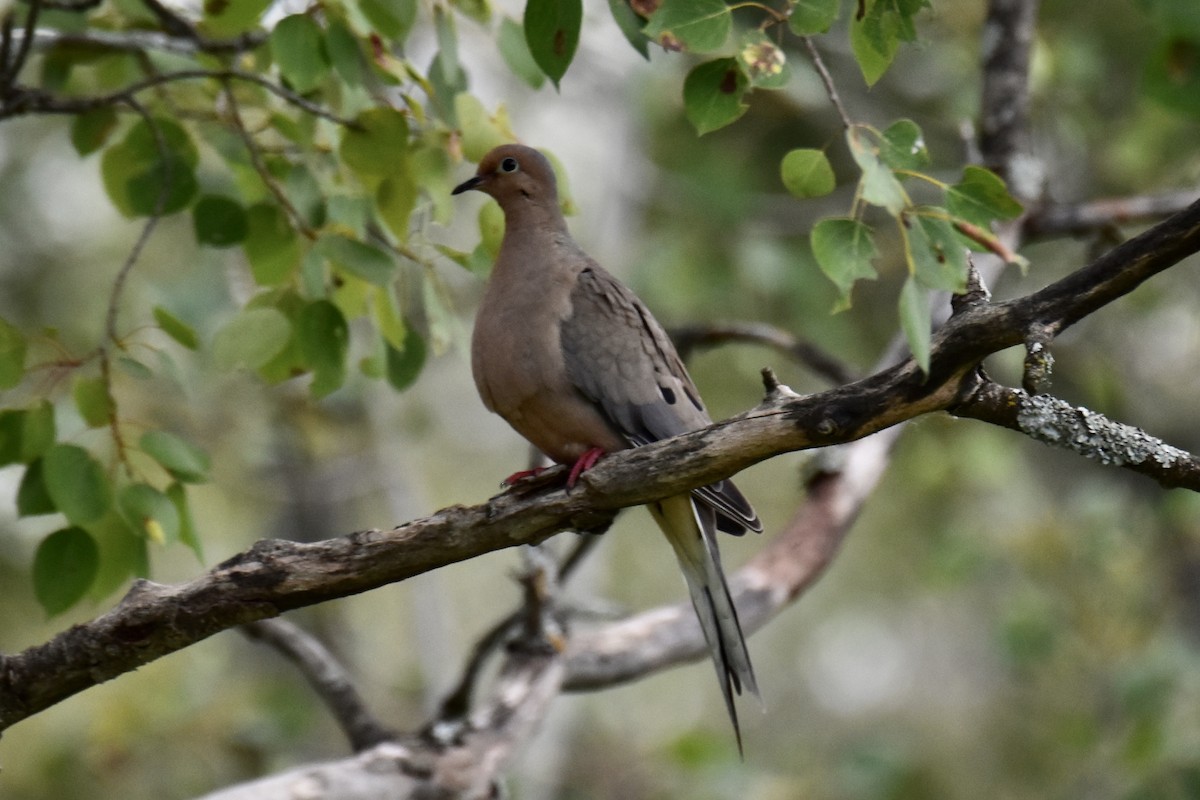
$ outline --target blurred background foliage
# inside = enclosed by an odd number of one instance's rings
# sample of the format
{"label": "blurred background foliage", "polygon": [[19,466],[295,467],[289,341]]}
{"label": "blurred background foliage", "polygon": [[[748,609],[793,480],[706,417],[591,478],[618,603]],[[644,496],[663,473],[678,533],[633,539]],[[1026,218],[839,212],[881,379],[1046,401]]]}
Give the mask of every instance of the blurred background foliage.
{"label": "blurred background foliage", "polygon": [[[888,474],[826,577],[793,608],[751,639],[767,710],[743,715],[748,757],[740,763],[706,665],[698,664],[594,695],[564,695],[511,776],[516,798],[1112,798],[1116,800],[1200,797],[1200,499],[978,423],[936,416],[911,423]],[[869,368],[897,329],[895,297],[905,273],[894,242],[881,241],[880,281],[857,286],[852,310],[830,314],[837,293],[813,263],[805,237],[815,218],[846,212],[856,173],[821,85],[801,52],[788,52],[793,78],[784,91],[755,93],[737,124],[698,138],[686,118],[679,91],[693,58],[652,49],[648,64],[624,42],[604,3],[587,1],[578,55],[559,88],[533,89],[507,69],[489,29],[439,3],[422,3],[405,55],[428,65],[440,47],[430,8],[453,15],[464,77],[488,110],[502,102],[517,137],[555,153],[570,178],[576,238],[633,286],[667,325],[713,320],[765,320],[821,345],[861,371]],[[250,374],[217,370],[206,347],[191,353],[151,330],[141,346],[152,376],[117,376],[121,413],[141,426],[184,431],[212,455],[212,481],[188,488],[204,561],[182,546],[148,548],[153,579],[181,582],[265,536],[312,539],[396,524],[453,503],[479,502],[528,457],[520,440],[480,405],[470,380],[465,337],[482,286],[478,276],[445,260],[435,266],[446,310],[420,378],[404,393],[352,372],[343,388],[314,403],[304,377],[267,387]],[[191,796],[297,763],[345,755],[348,746],[298,675],[272,653],[230,631],[81,695],[14,727],[0,741],[0,796],[14,800]],[[1195,110],[1155,94],[1154,64],[1173,43],[1197,41],[1184,25],[1191,0],[1045,0],[1041,10],[1033,64],[1032,152],[1046,170],[1046,197],[1060,203],[1194,187],[1200,183],[1200,135]],[[105,197],[98,158],[76,155],[64,119],[30,117],[0,126],[0,316],[49,330],[81,352],[100,338],[110,286],[139,231]],[[290,615],[337,651],[382,719],[402,730],[416,727],[448,688],[474,639],[519,600],[513,553],[498,553],[374,592]],[[1072,329],[1057,342],[1053,392],[1197,452],[1196,408],[1200,390],[1200,288],[1186,263]],[[983,2],[936,3],[918,17],[919,42],[902,47],[890,72],[868,90],[849,50],[843,22],[818,42],[852,118],[881,126],[905,116],[923,127],[935,175],[954,181],[965,159],[964,126],[977,118]],[[166,302],[209,346],[251,286],[241,252],[199,247],[188,215],[173,215],[159,225],[130,280],[124,314],[149,325],[148,308]],[[112,582],[67,614],[50,619],[34,599],[30,563],[53,521],[12,516],[20,467],[0,469],[0,649],[15,653],[111,606],[128,582]],[[582,608],[607,615],[683,598],[673,565],[643,510],[625,512],[570,590]],[[691,370],[717,417],[755,404],[763,364],[799,392],[823,389],[822,381],[764,348],[730,346],[696,355]],[[1029,292],[1084,264],[1104,237],[1029,242],[1030,273],[1007,272],[993,289],[1000,298]],[[807,455],[789,455],[748,470],[740,481],[772,531],[798,502]],[[825,200],[795,201],[779,183],[779,159],[797,146],[826,149],[843,188]],[[424,220],[431,238],[467,253],[478,242],[476,199],[462,199],[443,223]],[[1019,381],[1020,353],[1000,354],[989,366],[1000,379]],[[731,569],[760,545],[750,538],[723,542]],[[37,390],[57,398],[73,378],[49,370]],[[424,292],[417,268],[399,273],[401,299]],[[69,418],[58,423],[88,447],[96,435]],[[520,3],[496,2],[497,12],[520,19]]]}

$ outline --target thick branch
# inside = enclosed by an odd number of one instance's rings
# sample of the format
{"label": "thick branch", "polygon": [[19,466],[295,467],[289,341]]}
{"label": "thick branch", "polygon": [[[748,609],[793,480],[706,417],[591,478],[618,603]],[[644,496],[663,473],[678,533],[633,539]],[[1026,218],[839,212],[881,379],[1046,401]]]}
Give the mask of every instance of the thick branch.
{"label": "thick branch", "polygon": [[1038,188],[1029,184],[1040,182],[1040,176],[1025,176],[1017,174],[1018,158],[1027,155],[1029,92],[1028,74],[1039,0],[990,0],[983,32],[983,75],[981,113],[981,150],[988,166],[998,172],[1014,186],[1018,196],[1031,197],[1038,195]]}
{"label": "thick branch", "polygon": [[1120,466],[1152,478],[1164,486],[1195,488],[1200,481],[1200,460],[1194,455],[1167,444],[1135,427],[1114,421],[1101,414],[1047,395],[1034,395],[981,379],[979,383],[965,394],[964,401],[949,411],[956,416],[977,419],[1018,431],[1044,443],[1070,450],[1105,465]]}
{"label": "thick branch", "polygon": [[[589,530],[607,522],[615,511],[717,481],[757,462],[785,452],[852,441],[919,415],[960,405],[963,379],[971,380],[974,367],[989,354],[1020,343],[1035,326],[1056,333],[1140,285],[1145,280],[1200,249],[1200,201],[1069,276],[1025,298],[996,305],[978,303],[951,317],[935,336],[928,377],[909,360],[854,383],[804,397],[776,390],[761,406],[722,423],[663,442],[613,454],[583,476],[575,491],[543,494],[508,492],[474,508],[457,506],[388,531],[367,531],[315,543],[264,541],[192,581],[175,587],[139,582],[117,608],[90,623],[67,630],[49,642],[0,661],[0,730],[81,691],[234,625],[274,616],[287,610],[357,593],[504,547],[540,541],[565,528]],[[1200,491],[1200,484],[1182,460],[1168,469],[1170,483]]]}

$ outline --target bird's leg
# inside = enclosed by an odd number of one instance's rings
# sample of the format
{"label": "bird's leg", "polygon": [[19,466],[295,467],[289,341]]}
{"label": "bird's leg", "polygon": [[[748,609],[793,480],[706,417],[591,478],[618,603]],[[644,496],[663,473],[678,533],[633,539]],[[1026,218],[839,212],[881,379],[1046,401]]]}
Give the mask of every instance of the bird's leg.
{"label": "bird's leg", "polygon": [[605,450],[599,447],[591,447],[578,458],[572,467],[569,473],[566,484],[568,489],[573,488],[577,482],[580,475],[584,472],[592,467],[606,454]]}
{"label": "bird's leg", "polygon": [[546,467],[535,467],[535,468],[516,472],[504,479],[501,484],[502,487],[511,487],[516,483],[525,479],[537,477],[547,469]]}

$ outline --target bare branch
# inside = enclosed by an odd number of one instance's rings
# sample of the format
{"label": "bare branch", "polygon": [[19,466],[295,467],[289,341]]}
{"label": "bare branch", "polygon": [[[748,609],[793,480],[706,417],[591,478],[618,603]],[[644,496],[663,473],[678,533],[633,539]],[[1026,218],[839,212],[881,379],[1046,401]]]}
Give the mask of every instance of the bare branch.
{"label": "bare branch", "polygon": [[153,75],[110,94],[82,97],[61,97],[37,90],[25,89],[16,97],[0,106],[0,119],[36,113],[51,114],[75,114],[129,102],[138,93],[177,81],[189,80],[242,81],[260,86],[288,103],[313,115],[346,127],[358,129],[357,123],[339,116],[325,108],[308,100],[302,96],[259,75],[234,69],[209,70],[191,69]]}
{"label": "bare branch", "polygon": [[198,53],[221,54],[235,54],[252,50],[266,42],[266,35],[260,32],[248,32],[237,37],[228,39],[211,39],[197,35],[183,37],[157,31],[111,31],[99,29],[75,32],[42,29],[33,31],[32,46],[42,49],[57,45],[84,46],[113,50],[133,52],[156,51],[190,56]]}
{"label": "bare branch", "polygon": [[1032,236],[1076,235],[1088,233],[1109,226],[1142,221],[1153,221],[1178,212],[1194,202],[1200,194],[1196,188],[1153,195],[1101,199],[1077,204],[1048,204],[1034,210],[1025,220],[1026,231]]}
{"label": "bare branch", "polygon": [[803,36],[802,40],[813,64],[826,90],[827,95],[838,114],[842,122],[844,129],[848,130],[853,123],[839,96],[832,78],[820,54],[810,36]]}
{"label": "bare branch", "polygon": [[342,665],[316,638],[292,623],[282,619],[267,619],[243,625],[240,630],[249,638],[268,644],[292,661],[336,718],[355,752],[361,752],[382,742],[395,740],[395,733],[387,729],[367,708]]}
{"label": "bare branch", "polygon": [[775,349],[836,385],[850,382],[857,377],[851,369],[830,354],[815,345],[774,326],[762,323],[728,322],[718,322],[709,324],[698,324],[673,328],[669,333],[681,355],[686,359],[691,350],[703,347],[713,347],[728,342],[740,342],[764,345]]}

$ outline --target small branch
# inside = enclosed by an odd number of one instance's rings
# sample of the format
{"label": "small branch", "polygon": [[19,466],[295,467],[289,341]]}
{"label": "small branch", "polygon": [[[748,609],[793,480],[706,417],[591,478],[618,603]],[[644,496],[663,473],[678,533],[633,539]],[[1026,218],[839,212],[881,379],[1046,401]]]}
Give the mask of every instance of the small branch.
{"label": "small branch", "polygon": [[779,328],[763,323],[721,322],[708,324],[698,324],[673,328],[668,332],[685,361],[694,349],[715,347],[728,342],[738,342],[764,345],[779,351],[793,360],[836,385],[849,383],[858,377],[850,368],[822,349]]}
{"label": "small branch", "polygon": [[981,110],[980,145],[987,166],[996,171],[1010,183],[1018,197],[1029,198],[1039,196],[1041,176],[1024,176],[1018,168],[1018,160],[1027,155],[1029,92],[1029,69],[1038,10],[1038,0],[990,0],[983,32],[983,80]]}
{"label": "small branch", "polygon": [[293,228],[309,239],[314,241],[317,237],[316,233],[292,203],[265,164],[258,146],[244,124],[236,98],[229,81],[223,81],[224,92],[229,108],[229,115],[235,130],[245,145],[252,164],[260,179],[286,213]]}
{"label": "small branch", "polygon": [[61,97],[34,90],[24,90],[16,101],[0,105],[0,119],[36,113],[59,114],[75,114],[128,102],[138,93],[177,81],[207,79],[221,82],[234,80],[252,83],[261,87],[287,102],[313,115],[352,129],[359,129],[357,123],[342,117],[271,81],[256,74],[233,69],[215,70],[191,69],[153,75],[110,94],[87,97]]}
{"label": "small branch", "polygon": [[[266,42],[266,34],[259,32],[248,32],[232,39],[209,39],[199,35],[182,37],[157,31],[111,31],[96,29],[78,32],[66,32],[54,30],[40,29],[33,32],[33,46],[42,49],[59,45],[82,46],[130,52],[158,51],[193,56],[198,53],[219,54],[236,54],[251,51]],[[53,7],[43,1],[43,8]]]}
{"label": "small branch", "polygon": [[1200,458],[1164,442],[1135,427],[1109,419],[1104,415],[1048,395],[1033,395],[983,379],[967,392],[962,402],[948,409],[955,416],[976,419],[1020,432],[1041,442],[1069,450],[1107,466],[1117,466],[1148,476],[1167,488],[1195,488],[1200,478]]}
{"label": "small branch", "polygon": [[841,119],[844,129],[849,130],[853,124],[850,117],[842,103],[831,75],[811,38],[805,35],[802,40],[813,64],[825,87],[827,95]]}
{"label": "small branch", "polygon": [[1048,236],[1085,234],[1105,227],[1134,222],[1153,221],[1178,212],[1195,202],[1200,192],[1196,188],[1153,195],[1101,199],[1077,204],[1048,204],[1033,210],[1025,220],[1026,231],[1032,236]]}
{"label": "small branch", "polygon": [[299,627],[283,619],[270,619],[248,623],[240,629],[248,638],[268,644],[294,663],[335,717],[355,752],[361,752],[382,742],[395,740],[396,734],[388,729],[369,711],[343,667],[317,639]]}

